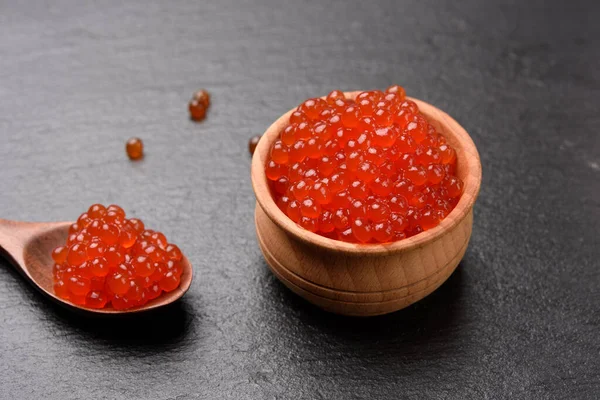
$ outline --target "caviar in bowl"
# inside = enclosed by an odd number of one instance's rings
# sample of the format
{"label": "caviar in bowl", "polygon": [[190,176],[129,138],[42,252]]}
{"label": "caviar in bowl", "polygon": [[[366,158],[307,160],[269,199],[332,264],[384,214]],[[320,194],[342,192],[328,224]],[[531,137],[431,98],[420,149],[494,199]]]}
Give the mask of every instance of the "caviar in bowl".
{"label": "caviar in bowl", "polygon": [[[467,132],[452,118],[440,110],[422,101],[409,99],[417,104],[421,113],[456,151],[456,167],[454,174],[463,183],[462,192],[451,211],[436,226],[400,240],[383,243],[355,243],[332,239],[312,232],[300,226],[286,215],[276,203],[266,170],[272,146],[281,136],[296,109],[290,110],[271,125],[264,134],[255,151],[252,163],[252,181],[257,200],[255,216],[257,234],[262,252],[272,271],[289,288],[311,302],[327,310],[342,314],[367,316],[388,313],[405,307],[423,298],[442,284],[456,268],[465,251],[471,234],[473,206],[479,190],[481,179],[481,167],[477,150]],[[347,99],[356,99],[360,92],[344,93]]]}

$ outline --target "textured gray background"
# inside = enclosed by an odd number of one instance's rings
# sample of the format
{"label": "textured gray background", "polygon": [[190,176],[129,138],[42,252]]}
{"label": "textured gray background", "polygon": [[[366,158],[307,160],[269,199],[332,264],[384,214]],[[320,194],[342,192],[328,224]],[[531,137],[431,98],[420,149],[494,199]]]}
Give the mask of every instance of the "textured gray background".
{"label": "textured gray background", "polygon": [[[0,399],[369,399],[598,398],[600,387],[600,275],[598,271],[600,215],[600,31],[598,2],[485,1],[295,1],[227,0],[172,2],[13,1],[0,0],[0,217],[34,221],[73,219],[93,202],[118,203],[178,243],[195,266],[195,281],[183,300],[169,309],[139,318],[88,320],[57,308],[32,289],[4,260],[0,261]],[[392,82],[405,85],[409,93],[449,112],[469,131],[480,151],[484,174],[471,245],[459,269],[437,293],[402,312],[371,319],[349,319],[326,314],[291,294],[269,273],[257,246],[253,224],[254,201],[249,180],[248,137],[262,132],[278,116],[307,97],[326,94],[332,89],[384,88]],[[206,121],[196,125],[187,119],[187,100],[201,86],[212,92],[213,102]],[[131,164],[124,155],[124,141],[131,136],[143,137],[147,151],[144,161]]]}

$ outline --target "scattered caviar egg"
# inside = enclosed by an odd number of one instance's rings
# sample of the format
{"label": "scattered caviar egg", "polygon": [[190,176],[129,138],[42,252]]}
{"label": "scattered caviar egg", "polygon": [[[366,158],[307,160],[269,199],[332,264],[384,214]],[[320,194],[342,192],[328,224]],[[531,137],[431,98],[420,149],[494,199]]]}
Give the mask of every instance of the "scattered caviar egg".
{"label": "scattered caviar egg", "polygon": [[[377,90],[362,92],[354,99],[346,98],[343,92],[335,89],[323,99],[311,98],[302,103],[291,114],[279,137],[271,144],[265,170],[275,203],[289,218],[303,228],[329,238],[355,243],[385,243],[401,240],[433,228],[452,211],[462,194],[464,184],[456,174],[456,151],[420,111],[416,103],[406,98],[405,88],[393,84],[383,92]],[[96,227],[83,217],[77,224],[89,226],[93,232]],[[166,280],[158,287],[168,287]]]}
{"label": "scattered caviar egg", "polygon": [[140,160],[143,156],[143,143],[141,139],[135,137],[129,139],[126,143],[126,150],[128,157],[132,160]]}
{"label": "scattered caviar egg", "polygon": [[[177,245],[169,243],[165,235],[160,232],[146,229],[142,221],[134,218],[128,219],[122,208],[116,205],[104,206],[100,204],[94,204],[78,218],[78,222],[70,226],[70,235],[67,243],[54,249],[51,255],[55,263],[53,268],[54,290],[56,295],[73,303],[90,308],[103,308],[109,306],[119,310],[143,305],[161,294],[175,289],[179,286],[183,269],[182,264],[183,254]],[[318,215],[313,211],[312,215]]]}
{"label": "scattered caviar egg", "polygon": [[205,119],[207,110],[210,105],[210,94],[206,90],[202,89],[194,94],[188,105],[190,117],[193,121],[199,122]]}
{"label": "scattered caviar egg", "polygon": [[251,137],[248,143],[248,149],[250,154],[253,155],[260,139],[262,137],[258,135]]}
{"label": "scattered caviar egg", "polygon": [[194,121],[198,122],[204,120],[206,115],[206,106],[202,103],[196,99],[192,99],[189,103],[188,107],[190,115],[190,118]]}
{"label": "scattered caviar egg", "polygon": [[199,89],[193,96],[193,100],[196,100],[206,108],[208,108],[210,104],[210,94],[204,89]]}

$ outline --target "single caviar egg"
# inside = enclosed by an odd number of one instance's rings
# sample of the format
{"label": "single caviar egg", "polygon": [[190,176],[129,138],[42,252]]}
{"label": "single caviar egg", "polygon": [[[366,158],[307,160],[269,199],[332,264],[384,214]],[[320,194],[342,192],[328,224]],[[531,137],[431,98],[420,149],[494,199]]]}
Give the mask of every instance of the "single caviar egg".
{"label": "single caviar egg", "polygon": [[70,236],[65,245],[55,248],[51,254],[55,264],[53,268],[54,290],[56,295],[75,304],[91,308],[103,308],[110,305],[117,310],[140,306],[157,297],[164,291],[172,291],[180,285],[183,268],[181,264],[183,256],[178,246],[169,242],[161,232],[146,229],[142,221],[134,218],[127,219],[125,212],[121,207],[114,205],[106,207],[100,204],[94,204],[69,228]]}
{"label": "single caviar egg", "polygon": [[248,149],[250,154],[253,155],[260,139],[262,137],[257,135],[250,138],[250,139],[248,143]]}
{"label": "single caviar egg", "polygon": [[207,110],[210,105],[210,97],[209,93],[205,89],[201,89],[194,94],[188,105],[190,116],[191,119],[197,122],[199,122],[205,119]]}
{"label": "single caviar egg", "polygon": [[199,89],[193,96],[193,100],[196,100],[206,108],[208,108],[210,104],[210,94],[204,89]]}
{"label": "single caviar egg", "polygon": [[457,153],[420,111],[417,103],[406,98],[404,87],[392,85],[383,92],[377,90],[362,92],[354,99],[349,99],[340,91],[334,90],[323,99],[308,99],[292,112],[288,122],[270,148],[265,170],[275,202],[289,218],[303,228],[329,238],[355,243],[383,243],[400,240],[433,228],[452,211],[463,191],[463,183],[456,175]]}
{"label": "single caviar egg", "polygon": [[132,160],[140,160],[143,156],[143,143],[141,139],[135,137],[129,139],[126,143],[126,150],[128,157]]}
{"label": "single caviar egg", "polygon": [[204,119],[206,115],[206,106],[202,103],[196,99],[192,99],[189,103],[188,107],[191,119],[198,122],[204,120]]}

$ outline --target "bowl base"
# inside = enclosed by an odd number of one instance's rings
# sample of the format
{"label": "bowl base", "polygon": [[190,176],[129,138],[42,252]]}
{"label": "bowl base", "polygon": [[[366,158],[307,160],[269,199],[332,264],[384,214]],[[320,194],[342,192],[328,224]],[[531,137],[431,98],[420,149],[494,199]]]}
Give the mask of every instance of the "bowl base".
{"label": "bowl base", "polygon": [[[343,278],[344,272],[350,269],[354,272],[350,275],[357,275],[356,270],[360,264],[360,256],[351,257],[343,266],[338,263],[328,264],[328,260],[332,260],[325,251],[309,244],[299,243],[289,238],[287,233],[273,222],[257,203],[255,214],[255,223],[259,245],[269,267],[276,277],[288,288],[308,301],[327,311],[339,314],[353,316],[372,316],[390,313],[406,307],[424,298],[444,283],[457,267],[467,248],[472,228],[472,212],[461,222],[462,228],[457,231],[462,233],[462,239],[457,246],[455,240],[446,243],[442,237],[434,250],[430,268],[420,268],[417,274],[409,272],[412,266],[411,260],[399,261],[392,267],[402,272],[402,285],[381,290],[384,285],[377,277],[377,269],[362,268],[362,276],[353,276],[355,286],[362,286],[361,290],[324,285],[323,282],[344,283],[335,280],[336,276]],[[435,256],[436,249],[446,254],[451,253],[451,257],[444,257],[447,261],[440,265]],[[373,290],[363,290],[370,286],[364,282],[374,278]],[[380,264],[389,269],[386,257],[382,255]],[[315,275],[315,268],[320,268],[323,274]],[[321,282],[315,282],[314,277],[322,276]]]}

